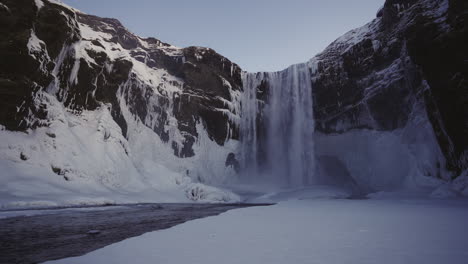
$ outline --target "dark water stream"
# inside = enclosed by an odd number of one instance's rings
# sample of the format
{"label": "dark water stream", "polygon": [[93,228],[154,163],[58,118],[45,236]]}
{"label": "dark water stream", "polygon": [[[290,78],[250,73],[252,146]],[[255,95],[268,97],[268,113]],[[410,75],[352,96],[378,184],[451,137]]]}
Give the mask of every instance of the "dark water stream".
{"label": "dark water stream", "polygon": [[258,204],[138,204],[136,205],[125,205],[89,208],[81,208],[53,210],[48,210],[44,213],[31,216],[22,216],[0,219],[0,263],[39,263],[50,260],[82,255],[116,242],[152,231],[168,228],[193,219],[216,215],[228,210],[252,206],[262,206]]}

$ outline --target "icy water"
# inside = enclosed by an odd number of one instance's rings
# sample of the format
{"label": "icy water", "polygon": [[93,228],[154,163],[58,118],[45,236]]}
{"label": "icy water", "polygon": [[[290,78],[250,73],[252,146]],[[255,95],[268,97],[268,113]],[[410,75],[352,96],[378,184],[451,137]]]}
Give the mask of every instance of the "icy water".
{"label": "icy water", "polygon": [[194,219],[216,215],[232,209],[254,206],[260,206],[260,204],[140,204],[131,205],[88,208],[62,209],[54,213],[54,209],[31,216],[22,216],[0,219],[0,263],[35,263],[75,256],[79,256],[130,237],[138,236],[147,232],[168,228]]}

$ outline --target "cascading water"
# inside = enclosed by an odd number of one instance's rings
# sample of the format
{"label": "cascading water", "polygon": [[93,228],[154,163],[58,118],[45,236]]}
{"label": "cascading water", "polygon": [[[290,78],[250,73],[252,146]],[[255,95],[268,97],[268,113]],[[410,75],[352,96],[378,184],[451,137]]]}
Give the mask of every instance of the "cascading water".
{"label": "cascading water", "polygon": [[[244,176],[251,180],[263,180],[269,183],[275,183],[285,186],[303,186],[311,183],[315,169],[314,154],[314,144],[313,139],[314,127],[311,77],[308,64],[296,64],[283,71],[270,73],[247,73],[243,75],[244,96],[242,103],[242,112],[241,135],[243,159]],[[257,98],[257,94],[261,94],[261,98]]]}
{"label": "cascading water", "polygon": [[242,150],[242,167],[244,170],[244,174],[250,178],[256,177],[258,173],[257,167],[258,163],[257,158],[258,154],[257,150],[258,145],[257,138],[257,117],[258,111],[257,94],[257,87],[261,81],[261,74],[244,73],[242,76],[242,80],[244,88],[244,91],[242,99],[242,112],[241,125],[240,123],[241,130],[240,134]]}

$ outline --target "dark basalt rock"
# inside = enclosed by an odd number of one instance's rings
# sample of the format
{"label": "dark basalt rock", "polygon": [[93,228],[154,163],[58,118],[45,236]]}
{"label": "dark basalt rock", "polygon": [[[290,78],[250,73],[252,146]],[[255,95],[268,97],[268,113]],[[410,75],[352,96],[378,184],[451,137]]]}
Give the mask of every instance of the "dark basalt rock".
{"label": "dark basalt rock", "polygon": [[[151,47],[142,46],[137,36],[130,33],[116,20],[82,14],[78,14],[78,21],[87,25],[95,30],[105,32],[112,35],[111,42],[118,43],[125,49],[140,48],[136,50],[131,50],[130,54],[139,61],[145,63],[149,68],[164,69],[169,73],[184,80],[183,93],[174,95],[173,102],[173,108],[169,109],[169,98],[153,94],[154,87],[143,85],[136,80],[135,76],[128,77],[131,82],[124,90],[125,99],[132,113],[144,122],[148,115],[148,111],[154,110],[158,117],[156,124],[151,127],[166,143],[169,139],[168,133],[164,128],[168,121],[167,112],[172,110],[178,121],[178,128],[184,136],[183,146],[179,146],[177,142],[171,142],[176,156],[183,157],[190,157],[195,154],[192,147],[198,136],[196,129],[196,123],[202,121],[207,130],[209,137],[222,146],[227,138],[239,139],[237,124],[232,123],[220,109],[230,111],[219,98],[231,101],[229,89],[224,83],[222,78],[230,84],[233,90],[241,90],[242,85],[240,75],[241,69],[237,66],[211,49],[192,47],[183,49],[180,55],[169,55],[159,48],[166,48],[171,46],[154,38],[144,39]],[[159,106],[149,106],[149,101],[152,96],[158,97]]]}
{"label": "dark basalt rock", "polygon": [[[47,113],[46,106],[40,103],[35,104],[34,99],[35,93],[48,84],[53,79],[50,73],[54,64],[50,61],[45,61],[41,62],[30,55],[27,46],[33,27],[37,27],[37,35],[41,30],[50,18],[50,16],[42,15],[43,12],[47,13],[49,9],[38,11],[33,1],[14,1],[6,0],[1,2],[7,7],[0,9],[0,54],[0,94],[1,101],[0,106],[0,123],[10,130],[22,130],[39,126],[45,125]],[[63,28],[66,33],[58,34],[55,38],[60,39],[63,34],[72,34],[70,28]],[[33,55],[38,58],[45,59],[45,53]],[[52,51],[50,55],[54,55]]]}
{"label": "dark basalt rock", "polygon": [[[184,88],[184,92],[187,96],[182,95],[182,99],[201,101],[192,105],[196,107],[191,109],[203,120],[208,132],[209,137],[215,141],[222,146],[227,138],[239,139],[239,130],[235,123],[231,122],[226,114],[216,109],[222,109],[230,111],[228,107],[224,105],[222,99],[232,102],[230,90],[238,91],[242,91],[241,69],[237,66],[211,49],[195,47],[184,48],[184,54],[186,61],[182,68],[182,75],[187,84]],[[183,115],[179,116],[189,122]],[[191,95],[197,95],[194,99]]]}
{"label": "dark basalt rock", "polygon": [[229,153],[226,159],[225,166],[228,167],[232,167],[236,173],[240,171],[240,164],[236,157],[234,153]]}
{"label": "dark basalt rock", "polygon": [[468,48],[468,3],[464,0],[450,0],[447,18],[447,22],[450,28],[443,30],[422,14],[414,18],[415,23],[409,26],[404,35],[406,39],[410,56],[419,67],[430,88],[430,92],[425,94],[428,105],[430,117],[442,148],[448,159],[449,169],[454,170],[460,173],[462,169],[468,169]]}
{"label": "dark basalt rock", "polygon": [[[228,138],[239,139],[239,127],[227,117],[225,111],[231,111],[222,100],[232,101],[231,91],[242,91],[241,69],[237,66],[211,49],[196,47],[179,49],[153,38],[141,39],[127,30],[117,19],[102,18],[73,11],[63,6],[45,1],[43,7],[38,11],[33,0],[5,0],[0,10],[0,37],[0,120],[0,124],[11,130],[24,130],[48,124],[47,104],[37,102],[42,95],[38,91],[46,91],[52,94],[69,109],[78,114],[83,110],[94,110],[105,104],[110,108],[112,116],[121,129],[124,136],[128,133],[128,118],[122,113],[121,104],[126,104],[133,117],[152,129],[165,143],[171,140],[166,127],[168,123],[168,113],[172,113],[177,119],[177,127],[184,138],[183,142],[170,142],[174,150],[174,154],[180,157],[190,157],[194,155],[193,146],[199,136],[195,126],[199,121],[204,125],[210,138],[222,146]],[[107,53],[98,51],[92,46],[104,48],[107,44],[95,39],[88,40],[81,36],[79,27],[80,23],[96,31],[110,34],[110,38],[103,40],[109,43],[119,44],[136,60],[145,64],[150,69],[163,69],[169,74],[181,79],[184,83],[180,92],[170,95],[165,91],[164,84],[144,84],[132,71],[133,63],[125,59],[111,59]],[[40,52],[34,56],[30,55],[27,46],[32,30],[43,43]],[[77,55],[73,45],[79,41],[87,42],[86,56],[93,58],[92,63]],[[170,85],[179,85],[168,81],[164,76],[162,80]],[[60,55],[59,65],[54,65]],[[55,67],[56,76],[52,76]],[[76,70],[76,79],[73,75]]]}
{"label": "dark basalt rock", "polygon": [[[440,145],[447,159],[446,167],[458,174],[463,170],[468,168],[468,104],[468,49],[464,48],[468,46],[467,5],[466,1],[450,0],[448,13],[436,14],[434,18],[427,11],[434,11],[444,1],[420,0],[387,0],[384,6],[378,13],[379,18],[369,25],[370,31],[362,36],[359,42],[349,44],[338,41],[332,44],[322,53],[317,56],[317,72],[313,75],[314,108],[317,131],[324,133],[342,133],[352,129],[365,128],[380,130],[394,130],[405,126],[415,100],[424,100],[427,107],[427,112]],[[443,17],[447,17],[448,26],[444,28]],[[388,76],[383,71],[391,72]]]}
{"label": "dark basalt rock", "polygon": [[381,11],[381,15],[383,24],[386,29],[390,29],[392,26],[396,24],[401,17],[404,11],[407,10],[419,1],[422,1],[420,0],[386,0],[384,6],[384,7]]}
{"label": "dark basalt rock", "polygon": [[[370,128],[380,130],[392,130],[404,126],[410,112],[408,103],[414,95],[414,86],[408,79],[419,78],[415,76],[405,76],[405,69],[414,68],[411,64],[405,65],[406,54],[401,43],[394,42],[384,47],[374,48],[373,40],[379,43],[388,43],[388,36],[382,32],[377,32],[376,36],[366,36],[359,42],[350,47],[333,44],[317,57],[318,61],[317,70],[313,78],[314,106],[317,128],[321,132],[327,133],[344,132],[350,129],[359,128]],[[398,76],[388,75],[384,72],[393,65]],[[347,126],[339,126],[340,121],[346,121]],[[376,27],[380,25],[370,25]]]}
{"label": "dark basalt rock", "polygon": [[71,10],[56,4],[50,3],[44,5],[37,14],[37,18],[34,22],[34,29],[38,38],[45,42],[47,47],[47,51],[51,59],[55,59],[59,54],[64,44],[70,44],[80,39],[80,35],[78,30],[76,21],[74,18],[74,14]]}

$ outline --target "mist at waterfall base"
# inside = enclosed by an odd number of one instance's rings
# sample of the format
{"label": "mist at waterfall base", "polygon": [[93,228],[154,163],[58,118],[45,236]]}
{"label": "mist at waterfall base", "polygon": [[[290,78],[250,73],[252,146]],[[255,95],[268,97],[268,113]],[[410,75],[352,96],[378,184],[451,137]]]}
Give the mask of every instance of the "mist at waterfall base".
{"label": "mist at waterfall base", "polygon": [[[229,187],[242,195],[247,190],[268,195],[281,193],[287,196],[299,192],[301,196],[314,197],[320,196],[347,197],[356,197],[394,193],[409,195],[453,196],[453,192],[445,190],[443,179],[450,177],[448,173],[436,165],[445,163],[422,102],[415,101],[407,122],[405,126],[391,131],[384,131],[377,129],[352,129],[345,133],[336,133],[326,134],[315,130],[313,88],[314,65],[310,62],[294,65],[280,72],[243,73],[242,119],[240,125],[240,156],[241,169],[239,179],[241,190]],[[364,111],[357,119],[372,122],[372,114]],[[347,126],[344,120],[339,126]],[[438,178],[430,176],[438,174]]]}
{"label": "mist at waterfall base", "polygon": [[[247,73],[243,75],[244,91],[244,96],[242,100],[243,118],[241,122],[241,141],[242,163],[241,181],[252,184],[274,186],[282,188],[297,188],[315,183],[314,179],[315,169],[314,142],[314,125],[312,91],[310,69],[306,64],[296,64],[280,72],[256,73]],[[264,87],[260,91],[259,87]]]}

